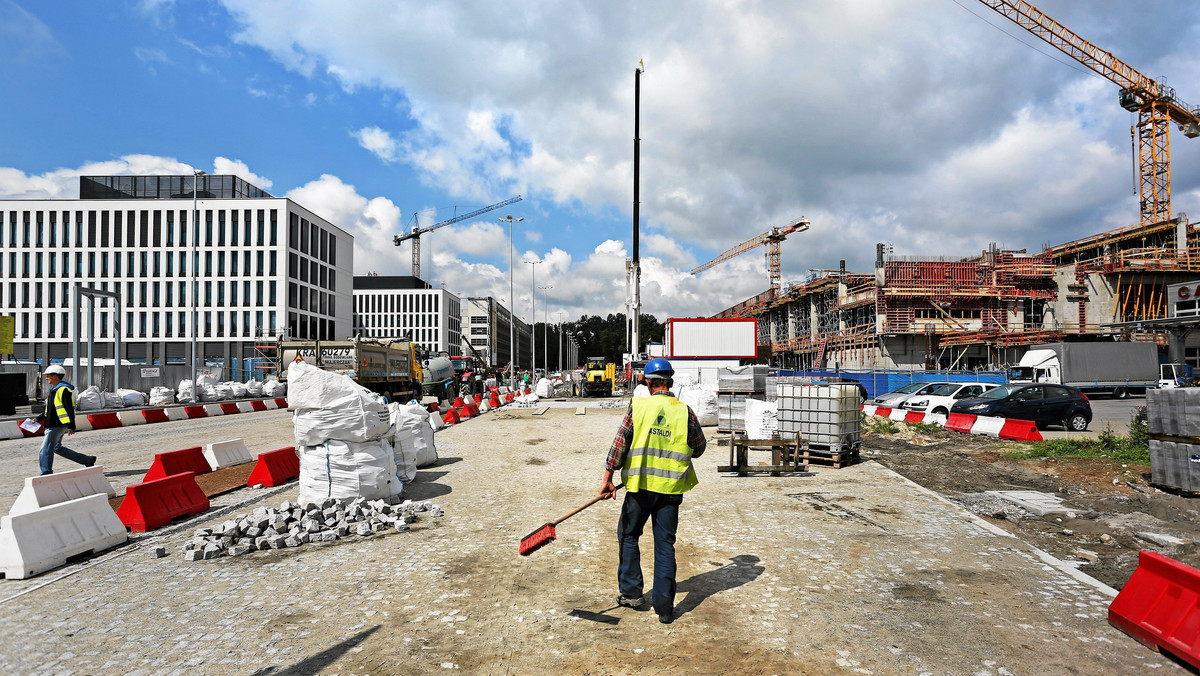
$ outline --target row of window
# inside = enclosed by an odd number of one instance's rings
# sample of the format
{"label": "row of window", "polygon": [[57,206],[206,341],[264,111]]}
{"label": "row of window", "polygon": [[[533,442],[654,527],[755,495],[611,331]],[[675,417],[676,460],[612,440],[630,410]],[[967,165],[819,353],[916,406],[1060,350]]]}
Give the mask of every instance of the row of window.
{"label": "row of window", "polygon": [[325,292],[299,284],[290,281],[288,289],[289,293],[289,307],[330,316],[336,315],[336,306],[334,294]]}
{"label": "row of window", "polygon": [[437,313],[440,308],[440,293],[368,293],[358,292],[354,294],[355,311],[361,313],[416,313],[420,312]]}
{"label": "row of window", "polygon": [[403,329],[412,328],[439,328],[439,316],[432,314],[369,314],[365,315],[355,314],[354,319],[355,326],[361,328],[399,328]]}
{"label": "row of window", "polygon": [[331,291],[336,291],[336,271],[332,268],[304,258],[294,253],[289,253],[289,276],[294,279],[309,283]]}
{"label": "row of window", "polygon": [[[202,331],[199,337],[251,337],[263,332],[274,332],[276,328],[276,311],[228,311],[204,311],[198,315]],[[192,337],[188,319],[190,311],[152,312],[126,312],[123,336],[127,338],[188,338]],[[17,315],[16,339],[70,338],[70,312],[31,313],[23,312]],[[97,337],[102,339],[111,337],[110,321],[111,313],[98,313]]]}
{"label": "row of window", "polygon": [[[7,277],[14,278],[19,275],[24,278],[35,277],[127,277],[174,277],[177,269],[179,277],[186,277],[188,252],[166,252],[111,252],[74,253],[74,267],[71,252],[23,252],[18,259],[18,252],[10,252],[7,261]],[[275,276],[277,272],[276,251],[242,251],[204,251],[204,276]],[[329,273],[327,281],[324,268],[320,278],[331,290],[335,290],[334,275]],[[0,276],[4,275],[5,259],[0,255]],[[307,268],[304,269],[303,281],[308,279]],[[198,253],[192,256],[194,261],[199,257]]]}
{"label": "row of window", "polygon": [[[137,247],[188,246],[188,215],[192,210],[174,210],[76,210],[72,222],[71,211],[8,211],[7,225],[4,221],[4,212],[0,210],[0,235],[7,229],[9,247],[58,246],[93,247]],[[265,246],[278,244],[277,209],[204,209],[200,211],[203,230],[202,242],[207,246]],[[330,242],[326,245],[331,263],[336,253],[335,245]],[[6,242],[0,236],[0,247]]]}
{"label": "row of window", "polygon": [[318,225],[300,217],[296,214],[289,214],[289,244],[290,248],[309,255],[322,262],[331,265],[336,265],[336,236]]}
{"label": "row of window", "polygon": [[293,338],[303,340],[336,340],[334,320],[316,317],[295,312],[289,312],[288,319],[288,335]]}
{"label": "row of window", "polygon": [[[254,281],[206,281],[200,284],[199,293],[203,307],[276,306],[277,281]],[[0,307],[11,311],[20,308],[69,308],[73,284],[66,282],[20,282],[10,282],[7,286],[7,295],[3,293],[4,285],[0,284]],[[193,282],[125,282],[123,288],[120,282],[112,282],[112,292],[122,292],[122,303],[124,307],[152,308],[186,306],[190,303],[188,291]],[[110,289],[110,282],[101,282],[98,288],[104,292]],[[97,300],[99,307],[108,307],[108,299]],[[329,302],[331,308],[333,303],[331,295]]]}

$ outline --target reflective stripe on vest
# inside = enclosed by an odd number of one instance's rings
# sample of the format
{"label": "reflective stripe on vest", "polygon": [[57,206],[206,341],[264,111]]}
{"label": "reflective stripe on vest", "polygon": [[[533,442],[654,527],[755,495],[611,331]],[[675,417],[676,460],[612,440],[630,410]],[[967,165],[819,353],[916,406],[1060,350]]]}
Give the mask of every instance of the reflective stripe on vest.
{"label": "reflective stripe on vest", "polygon": [[65,383],[60,383],[54,390],[53,402],[56,414],[60,422],[68,426],[70,422],[70,416],[64,404],[63,397],[65,392],[73,391],[71,387]]}
{"label": "reflective stripe on vest", "polygon": [[643,490],[667,494],[682,494],[698,484],[698,480],[691,465],[692,452],[687,443],[688,407],[671,396],[654,395],[633,399],[632,414],[634,436],[622,470],[622,479],[629,493]]}

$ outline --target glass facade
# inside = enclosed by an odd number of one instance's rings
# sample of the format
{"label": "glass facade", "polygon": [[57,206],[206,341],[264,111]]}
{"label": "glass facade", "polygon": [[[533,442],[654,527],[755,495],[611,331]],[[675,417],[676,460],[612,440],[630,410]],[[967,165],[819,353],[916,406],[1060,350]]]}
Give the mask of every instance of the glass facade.
{"label": "glass facade", "polygon": [[194,189],[196,197],[204,199],[271,198],[270,194],[235,175],[213,175],[187,176],[80,176],[80,199],[90,200],[109,199],[192,199]]}

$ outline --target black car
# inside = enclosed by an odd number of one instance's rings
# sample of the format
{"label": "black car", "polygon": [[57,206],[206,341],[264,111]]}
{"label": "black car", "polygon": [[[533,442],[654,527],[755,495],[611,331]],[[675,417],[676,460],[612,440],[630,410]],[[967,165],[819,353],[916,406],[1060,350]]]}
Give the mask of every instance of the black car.
{"label": "black car", "polygon": [[1047,384],[1009,384],[988,391],[979,397],[961,401],[954,404],[950,412],[1033,421],[1037,426],[1060,425],[1071,431],[1085,431],[1093,418],[1089,400],[1078,389],[1067,386]]}

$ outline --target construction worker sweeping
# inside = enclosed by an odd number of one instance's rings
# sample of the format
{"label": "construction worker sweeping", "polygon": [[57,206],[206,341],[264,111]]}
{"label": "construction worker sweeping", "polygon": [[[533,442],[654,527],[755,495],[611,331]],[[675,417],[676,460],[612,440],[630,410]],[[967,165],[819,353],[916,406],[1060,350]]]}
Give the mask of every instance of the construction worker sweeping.
{"label": "construction worker sweeping", "polygon": [[619,590],[618,605],[643,610],[647,605],[644,597],[639,542],[647,519],[651,520],[654,539],[654,572],[651,603],[661,623],[673,622],[676,590],[675,543],[679,509],[684,493],[698,484],[692,461],[706,449],[706,440],[694,411],[670,394],[674,369],[667,359],[657,358],[648,362],[643,371],[643,381],[652,396],[634,398],[609,451],[599,496],[602,500],[614,498],[617,488],[612,482],[614,472],[620,471],[626,494],[618,524],[619,552],[618,578]]}

